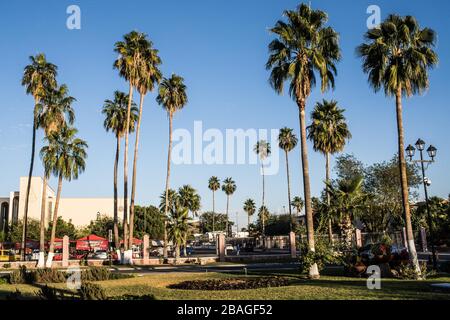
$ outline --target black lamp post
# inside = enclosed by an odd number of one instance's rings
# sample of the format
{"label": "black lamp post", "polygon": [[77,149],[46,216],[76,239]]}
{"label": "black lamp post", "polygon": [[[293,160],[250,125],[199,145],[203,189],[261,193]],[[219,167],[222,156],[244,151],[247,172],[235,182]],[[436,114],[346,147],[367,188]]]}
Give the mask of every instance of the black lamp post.
{"label": "black lamp post", "polygon": [[[430,181],[425,175],[425,163],[429,164],[434,162],[437,153],[437,149],[432,145],[426,150],[431,160],[424,160],[423,153],[425,149],[425,142],[420,139],[416,143],[416,148],[411,145],[406,148],[407,157],[408,156],[412,162],[421,164],[422,175],[424,188],[425,197],[427,213],[429,228],[430,239],[432,250],[432,257],[433,267],[436,271],[437,267],[437,260],[435,247],[434,242],[434,236],[432,222],[432,218],[429,205],[428,192],[427,188],[431,185]],[[412,160],[415,154],[416,149],[417,148],[420,152],[420,160],[414,161]]]}

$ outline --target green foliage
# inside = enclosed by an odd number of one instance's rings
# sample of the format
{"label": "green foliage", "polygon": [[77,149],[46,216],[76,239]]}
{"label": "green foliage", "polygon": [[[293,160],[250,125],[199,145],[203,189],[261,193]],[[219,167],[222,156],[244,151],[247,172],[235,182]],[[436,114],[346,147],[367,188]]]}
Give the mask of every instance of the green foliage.
{"label": "green foliage", "polygon": [[62,272],[55,269],[46,268],[44,269],[38,269],[30,271],[30,282],[33,283],[64,283],[66,280],[66,274]]}
{"label": "green foliage", "polygon": [[416,271],[415,267],[411,264],[410,263],[404,264],[400,264],[396,270],[397,272],[397,277],[401,279],[408,280],[412,280],[425,279],[427,275],[428,271],[427,270],[427,266],[426,262],[423,262],[419,263],[421,271],[421,275],[420,278],[418,274]]}
{"label": "green foliage", "polygon": [[[17,224],[13,224],[10,226],[7,238],[9,242],[14,242],[19,243],[22,241],[23,221],[19,220]],[[32,218],[28,218],[27,229],[27,238],[30,239],[36,240],[40,239],[40,221]]]}
{"label": "green foliage", "polygon": [[102,281],[109,280],[112,278],[112,274],[108,267],[91,267],[81,272],[81,277],[82,281]]}
{"label": "green foliage", "polygon": [[[450,245],[450,204],[449,200],[436,197],[431,197],[429,200],[429,205],[430,209],[433,232],[435,239],[435,245]],[[413,224],[416,230],[420,230],[420,227],[424,227],[429,235],[429,223],[427,211],[425,202],[419,203],[417,208],[413,211],[412,216]]]}
{"label": "green foliage", "polygon": [[107,298],[105,291],[102,287],[93,283],[87,282],[83,282],[85,283],[82,283],[81,287],[78,291],[80,295],[81,300],[106,300]]}
{"label": "green foliage", "polygon": [[163,216],[160,211],[156,207],[152,206],[145,207],[135,206],[135,214],[134,233],[138,238],[142,239],[145,234],[148,234],[151,239],[162,239],[164,234],[164,221]]}
{"label": "green foliage", "polygon": [[315,246],[315,252],[310,251],[307,242],[302,242],[299,247],[300,251],[300,271],[303,273],[308,273],[311,266],[316,263],[320,272],[327,265],[343,265],[343,255],[340,250],[336,250],[336,248],[331,245],[328,240],[325,240],[318,237]]}
{"label": "green foliage", "polygon": [[10,273],[9,278],[9,283],[12,284],[21,284],[30,283],[30,275],[28,274],[26,266],[20,266],[20,268]]}
{"label": "green foliage", "polygon": [[[58,238],[62,238],[67,235],[70,239],[77,239],[78,235],[78,231],[70,219],[67,223],[60,215],[57,219],[55,237]],[[52,222],[50,222],[46,232],[46,238],[50,240],[51,234],[51,226]]]}
{"label": "green foliage", "polygon": [[[83,229],[80,233],[80,236],[86,236],[91,234],[95,234],[96,235],[107,239],[108,238],[109,230],[113,230],[114,224],[114,219],[106,215],[101,215],[96,219],[91,221],[89,225]],[[122,225],[120,223],[119,226],[119,235],[122,229]]]}
{"label": "green foliage", "polygon": [[[200,217],[200,228],[202,233],[211,232],[213,231],[213,217],[214,215],[215,229],[217,231],[225,231],[226,227],[227,220],[228,218],[226,214],[208,212],[204,212]],[[234,225],[232,221],[228,221],[229,226],[230,225]]]}
{"label": "green foliage", "polygon": [[[290,225],[291,219],[288,213],[283,215],[271,215],[267,221],[266,220],[265,232],[266,236],[276,236],[285,235],[289,234],[290,230]],[[294,220],[296,219],[292,219],[292,226],[294,231],[298,228],[298,223]]]}

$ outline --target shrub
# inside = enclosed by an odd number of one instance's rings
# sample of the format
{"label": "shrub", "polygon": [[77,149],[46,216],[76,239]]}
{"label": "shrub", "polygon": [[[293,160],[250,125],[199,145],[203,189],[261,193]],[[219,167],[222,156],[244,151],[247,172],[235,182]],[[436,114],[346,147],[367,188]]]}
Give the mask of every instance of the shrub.
{"label": "shrub", "polygon": [[315,246],[315,251],[313,252],[309,250],[309,245],[305,242],[300,245],[300,271],[303,273],[307,273],[312,265],[316,263],[320,272],[326,264],[343,265],[343,256],[340,250],[334,247],[326,240],[319,240]]}
{"label": "shrub", "polygon": [[209,290],[213,291],[232,290],[239,290],[252,289],[272,287],[278,287],[287,286],[291,283],[290,279],[281,277],[269,277],[265,278],[237,279],[205,280],[187,281],[176,284],[171,285],[168,287],[172,289],[193,290]]}
{"label": "shrub", "polygon": [[107,298],[104,289],[98,285],[88,282],[86,282],[81,285],[81,287],[78,291],[80,295],[81,300],[106,300]]}
{"label": "shrub", "polygon": [[47,269],[38,269],[31,272],[32,280],[33,283],[64,283],[66,280],[66,276],[63,272],[53,269],[45,268]]}
{"label": "shrub", "polygon": [[103,281],[111,279],[112,277],[111,271],[108,268],[104,267],[94,267],[82,271],[81,275],[81,279],[84,281]]}
{"label": "shrub", "polygon": [[27,273],[27,271],[26,266],[20,266],[19,269],[15,270],[14,271],[10,273],[9,280],[10,284],[20,284],[29,283],[29,276]]}
{"label": "shrub", "polygon": [[8,284],[8,282],[9,282],[7,277],[0,277],[0,285],[4,284]]}
{"label": "shrub", "polygon": [[11,264],[9,263],[5,263],[3,266],[4,269],[8,269],[11,268]]}
{"label": "shrub", "polygon": [[[395,276],[398,278],[406,280],[415,280],[419,279],[419,277],[413,265],[409,264],[401,264],[395,271]],[[426,262],[422,262],[424,263],[420,263],[421,274],[422,278],[426,278],[428,274],[427,270],[427,266]]]}

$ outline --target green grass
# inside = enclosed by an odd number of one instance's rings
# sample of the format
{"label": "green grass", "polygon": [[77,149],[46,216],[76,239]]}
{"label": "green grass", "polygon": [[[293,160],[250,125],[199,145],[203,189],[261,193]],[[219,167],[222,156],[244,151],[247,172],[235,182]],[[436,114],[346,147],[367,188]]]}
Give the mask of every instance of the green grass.
{"label": "green grass", "polygon": [[[360,279],[331,276],[322,276],[320,280],[308,280],[289,273],[277,273],[277,275],[293,276],[296,280],[293,285],[286,287],[231,291],[196,291],[167,289],[168,285],[188,280],[216,279],[236,277],[236,275],[217,273],[173,273],[171,274],[155,274],[138,277],[98,282],[105,290],[109,297],[115,297],[125,295],[139,296],[154,295],[157,299],[170,300],[194,300],[198,299],[203,300],[213,299],[224,300],[311,300],[335,299],[340,300],[351,300],[382,299],[387,300],[410,299],[445,299],[450,300],[450,291],[440,291],[431,287],[432,283],[450,282],[450,277],[444,277],[422,281],[411,281],[388,279],[382,280],[382,290],[367,290],[365,279]],[[39,286],[27,285],[20,285],[0,284],[0,299],[5,298],[8,293],[14,292],[16,288],[26,295],[31,296],[39,290]],[[53,284],[54,288],[65,289],[65,284]]]}

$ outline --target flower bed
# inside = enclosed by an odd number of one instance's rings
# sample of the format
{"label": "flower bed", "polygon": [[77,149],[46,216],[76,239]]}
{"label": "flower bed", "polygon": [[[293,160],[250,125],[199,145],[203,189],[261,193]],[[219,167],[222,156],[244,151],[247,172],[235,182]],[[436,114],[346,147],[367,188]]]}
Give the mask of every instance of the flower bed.
{"label": "flower bed", "polygon": [[225,290],[239,290],[252,289],[274,287],[279,287],[288,286],[292,283],[292,279],[287,278],[283,277],[267,277],[265,278],[259,278],[237,279],[222,279],[190,281],[180,282],[182,283],[174,284],[169,286],[170,289],[193,290],[210,290],[214,291]]}

